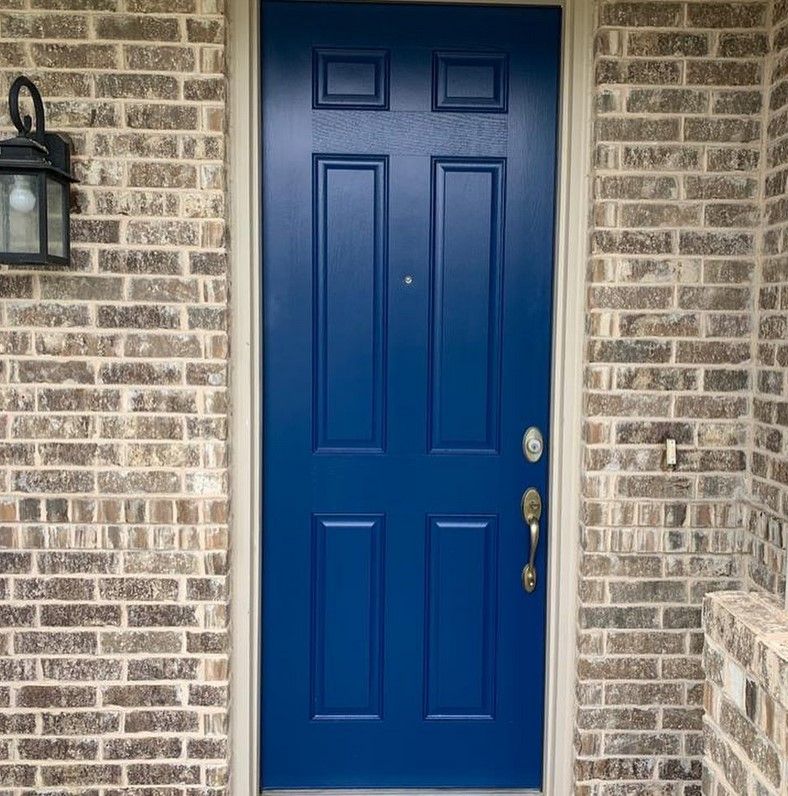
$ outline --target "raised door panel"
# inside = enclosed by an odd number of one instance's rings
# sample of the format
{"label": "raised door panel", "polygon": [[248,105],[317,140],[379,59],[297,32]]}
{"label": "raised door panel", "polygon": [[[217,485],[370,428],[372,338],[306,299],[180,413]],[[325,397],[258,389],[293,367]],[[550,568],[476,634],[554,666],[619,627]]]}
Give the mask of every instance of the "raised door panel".
{"label": "raised door panel", "polygon": [[347,110],[351,109],[378,110],[387,110],[389,102],[389,54],[386,50],[363,49],[350,50],[344,49],[318,48],[313,51],[313,108]]}
{"label": "raised door panel", "polygon": [[312,560],[313,592],[312,596],[311,693],[311,715],[314,720],[335,719],[381,718],[382,714],[383,611],[384,521],[383,516],[337,515],[318,515],[313,518]]}
{"label": "raised door panel", "polygon": [[430,719],[493,719],[495,715],[497,605],[498,525],[496,517],[445,517],[429,517],[427,545],[425,663],[425,718]]}
{"label": "raised door panel", "polygon": [[435,52],[433,58],[433,110],[496,113],[506,113],[508,106],[508,56],[502,53],[446,52]]}
{"label": "raised door panel", "polygon": [[315,349],[314,400],[314,446],[317,451],[365,450],[382,451],[385,447],[385,356],[387,192],[387,162],[385,158],[316,156],[314,162],[314,211],[315,271],[314,344]]}
{"label": "raised door panel", "polygon": [[497,452],[499,445],[501,358],[501,314],[503,263],[503,205],[505,170],[504,160],[477,160],[434,159],[433,163],[432,234],[433,241],[432,266],[430,401],[430,449],[434,452]]}

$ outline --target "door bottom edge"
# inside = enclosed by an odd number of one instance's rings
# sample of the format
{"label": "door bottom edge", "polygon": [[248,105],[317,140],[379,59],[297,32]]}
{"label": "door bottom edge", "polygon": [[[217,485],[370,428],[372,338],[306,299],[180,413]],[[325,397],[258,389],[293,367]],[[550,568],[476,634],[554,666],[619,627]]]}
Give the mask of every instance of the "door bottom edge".
{"label": "door bottom edge", "polygon": [[452,794],[461,794],[471,796],[536,796],[543,796],[543,791],[539,789],[499,788],[501,789],[468,788],[456,786],[448,786],[440,788],[382,788],[372,789],[368,788],[316,789],[273,789],[263,788],[260,792],[260,796],[452,796]]}

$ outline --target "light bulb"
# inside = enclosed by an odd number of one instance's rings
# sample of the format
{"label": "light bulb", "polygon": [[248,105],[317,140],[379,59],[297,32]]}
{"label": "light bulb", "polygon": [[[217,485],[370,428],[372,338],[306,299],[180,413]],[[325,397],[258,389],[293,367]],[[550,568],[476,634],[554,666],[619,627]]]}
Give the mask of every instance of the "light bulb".
{"label": "light bulb", "polygon": [[17,175],[14,179],[14,185],[10,194],[9,199],[11,208],[20,213],[26,214],[31,212],[36,206],[36,195],[30,189],[25,179]]}

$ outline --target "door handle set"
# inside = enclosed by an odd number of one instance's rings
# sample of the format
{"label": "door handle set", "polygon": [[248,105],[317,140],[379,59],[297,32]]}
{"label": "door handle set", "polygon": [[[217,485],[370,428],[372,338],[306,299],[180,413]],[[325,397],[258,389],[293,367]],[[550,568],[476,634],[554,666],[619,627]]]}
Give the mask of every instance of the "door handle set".
{"label": "door handle set", "polygon": [[[535,560],[540,537],[540,523],[542,511],[542,500],[537,488],[531,487],[524,492],[521,501],[521,515],[530,532],[530,552],[528,562],[523,568],[521,575],[523,589],[528,593],[532,593],[536,587],[536,577]],[[531,426],[525,431],[522,441],[523,454],[528,462],[535,463],[540,460],[544,450],[544,442],[542,433],[537,427]]]}
{"label": "door handle set", "polygon": [[532,593],[536,587],[536,578],[535,559],[540,536],[540,522],[542,511],[542,501],[537,489],[531,487],[524,493],[521,502],[521,510],[523,519],[530,531],[530,553],[528,562],[523,568],[521,575],[523,588],[527,593]]}

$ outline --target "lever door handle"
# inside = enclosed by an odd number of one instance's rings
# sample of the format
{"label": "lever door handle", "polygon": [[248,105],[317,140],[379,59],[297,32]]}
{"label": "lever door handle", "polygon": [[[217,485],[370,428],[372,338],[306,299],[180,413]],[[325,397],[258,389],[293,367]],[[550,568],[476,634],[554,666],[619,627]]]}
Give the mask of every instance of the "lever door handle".
{"label": "lever door handle", "polygon": [[522,517],[530,532],[530,553],[528,562],[524,567],[521,574],[523,587],[526,592],[531,593],[536,589],[536,579],[535,560],[540,534],[540,521],[542,510],[542,500],[536,488],[529,488],[523,495],[521,502]]}

